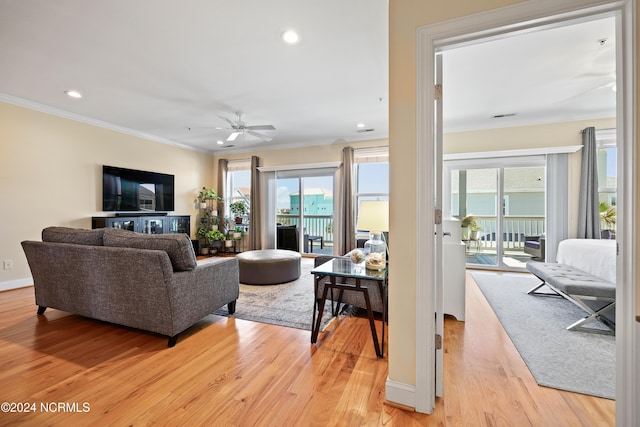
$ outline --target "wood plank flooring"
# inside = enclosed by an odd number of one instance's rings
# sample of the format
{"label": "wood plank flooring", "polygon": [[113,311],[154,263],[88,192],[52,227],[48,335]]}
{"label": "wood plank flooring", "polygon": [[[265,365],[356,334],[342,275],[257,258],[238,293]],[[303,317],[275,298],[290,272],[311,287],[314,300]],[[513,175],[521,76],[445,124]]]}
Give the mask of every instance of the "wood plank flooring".
{"label": "wood plank flooring", "polygon": [[345,317],[319,337],[319,347],[310,344],[310,332],[306,331],[214,316],[208,316],[180,337],[175,348],[167,348],[164,337],[87,319],[50,309],[42,316],[36,316],[32,288],[0,292],[0,402],[36,403],[36,411],[17,413],[0,412],[0,425],[68,425],[315,426],[614,426],[615,402],[538,386],[471,278],[467,276],[467,319],[464,323],[447,318],[445,322],[445,396],[437,400],[436,411],[431,416],[394,408],[383,401],[388,359],[376,359],[367,319],[360,317]]}

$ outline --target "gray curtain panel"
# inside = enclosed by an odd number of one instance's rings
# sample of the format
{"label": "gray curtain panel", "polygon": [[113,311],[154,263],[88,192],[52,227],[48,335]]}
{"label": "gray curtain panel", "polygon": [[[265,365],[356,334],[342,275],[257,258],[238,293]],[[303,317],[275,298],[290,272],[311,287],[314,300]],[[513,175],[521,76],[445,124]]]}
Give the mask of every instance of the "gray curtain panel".
{"label": "gray curtain panel", "polygon": [[597,164],[595,127],[587,127],[582,132],[583,147],[579,202],[579,210],[577,238],[600,239],[600,221],[599,206]]}
{"label": "gray curtain panel", "polygon": [[259,158],[256,156],[251,156],[251,176],[250,199],[249,228],[249,248],[252,250],[257,250],[262,248],[261,235],[262,225],[260,212],[259,208],[260,204],[260,196],[261,190],[259,178],[259,173],[258,169],[259,165]]}
{"label": "gray curtain panel", "polygon": [[[228,196],[225,194],[226,184],[226,178],[227,174],[228,162],[226,159],[219,159],[218,164],[218,184],[217,191],[218,195],[224,199]],[[218,208],[218,216],[220,220],[221,230],[224,223],[224,209]]]}
{"label": "gray curtain panel", "polygon": [[345,254],[356,247],[355,236],[355,216],[353,202],[355,192],[354,189],[353,169],[354,161],[354,149],[351,147],[344,147],[342,154],[342,166],[343,170],[342,179],[342,199],[341,201],[343,213],[343,227],[340,228],[341,231],[338,242],[340,254]]}

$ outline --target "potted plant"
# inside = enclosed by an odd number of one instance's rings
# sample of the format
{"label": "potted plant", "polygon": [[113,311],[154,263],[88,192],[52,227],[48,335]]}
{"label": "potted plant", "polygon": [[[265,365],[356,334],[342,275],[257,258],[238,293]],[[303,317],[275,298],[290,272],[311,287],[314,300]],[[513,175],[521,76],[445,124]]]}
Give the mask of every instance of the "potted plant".
{"label": "potted plant", "polygon": [[224,234],[220,231],[217,229],[213,229],[215,230],[210,230],[206,232],[205,236],[210,248],[210,253],[213,249],[213,251],[217,251],[215,246],[220,246],[220,242],[221,242],[226,239],[225,238]]}
{"label": "potted plant", "polygon": [[200,209],[207,209],[207,201],[211,200],[217,202],[222,200],[217,194],[214,189],[207,189],[206,187],[202,187],[199,191],[197,197],[200,204]]}
{"label": "potted plant", "polygon": [[[464,217],[461,221],[461,225],[462,229],[461,236],[462,240],[471,240],[472,236],[472,232],[474,229],[479,227],[477,223],[475,215],[469,214]],[[479,229],[474,230],[477,232]]]}
{"label": "potted plant", "polygon": [[231,203],[229,207],[230,211],[234,214],[236,223],[241,224],[243,219],[242,217],[248,213],[247,205],[242,201],[238,201]]}
{"label": "potted plant", "polygon": [[238,240],[242,238],[242,228],[240,227],[235,227],[235,231],[232,233],[232,237],[234,240]]}
{"label": "potted plant", "polygon": [[199,249],[200,255],[208,255],[209,253],[209,246],[207,238],[207,233],[209,230],[205,227],[200,227],[197,232],[197,235],[200,241],[200,244]]}

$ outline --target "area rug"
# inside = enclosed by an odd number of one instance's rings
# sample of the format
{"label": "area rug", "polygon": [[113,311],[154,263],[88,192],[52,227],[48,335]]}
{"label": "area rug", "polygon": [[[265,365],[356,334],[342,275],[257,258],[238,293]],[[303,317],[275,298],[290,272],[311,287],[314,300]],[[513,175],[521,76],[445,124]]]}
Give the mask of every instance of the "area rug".
{"label": "area rug", "polygon": [[[540,283],[539,279],[529,274],[508,273],[472,272],[471,274],[486,298],[532,374],[539,385],[559,389],[611,399],[615,398],[615,336],[586,332],[565,330],[567,326],[584,317],[586,313],[569,301],[559,298],[527,295],[528,291]],[[596,329],[601,329],[598,321],[587,324]]]}
{"label": "area rug", "polygon": [[[312,320],[314,300],[314,279],[310,272],[313,268],[313,258],[303,258],[301,265],[301,275],[297,280],[283,284],[273,285],[252,285],[240,284],[240,295],[237,301],[235,313],[231,316],[235,318],[308,330],[312,329]],[[332,319],[330,303],[326,303],[321,329],[325,327]],[[215,311],[214,315],[229,316],[227,306]]]}

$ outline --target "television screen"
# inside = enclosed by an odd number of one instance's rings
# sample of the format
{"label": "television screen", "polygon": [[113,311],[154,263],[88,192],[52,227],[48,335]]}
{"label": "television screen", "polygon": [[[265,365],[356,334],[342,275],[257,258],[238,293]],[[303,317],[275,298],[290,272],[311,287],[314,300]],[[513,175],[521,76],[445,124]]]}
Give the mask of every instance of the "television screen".
{"label": "television screen", "polygon": [[103,168],[103,211],[128,212],[144,211],[149,212],[166,212],[174,210],[174,175],[120,168],[106,165]]}

